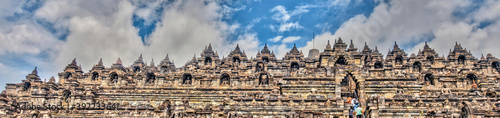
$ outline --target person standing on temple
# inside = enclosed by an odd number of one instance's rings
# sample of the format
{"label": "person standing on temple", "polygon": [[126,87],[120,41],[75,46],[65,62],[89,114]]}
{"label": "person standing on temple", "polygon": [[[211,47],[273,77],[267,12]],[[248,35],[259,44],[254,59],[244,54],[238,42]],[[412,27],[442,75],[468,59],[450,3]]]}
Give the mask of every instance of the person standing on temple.
{"label": "person standing on temple", "polygon": [[349,118],[354,118],[353,111],[354,113],[354,107],[352,105],[349,110]]}
{"label": "person standing on temple", "polygon": [[363,111],[361,107],[359,105],[356,109],[355,107],[355,110],[357,118],[362,118],[362,113]]}

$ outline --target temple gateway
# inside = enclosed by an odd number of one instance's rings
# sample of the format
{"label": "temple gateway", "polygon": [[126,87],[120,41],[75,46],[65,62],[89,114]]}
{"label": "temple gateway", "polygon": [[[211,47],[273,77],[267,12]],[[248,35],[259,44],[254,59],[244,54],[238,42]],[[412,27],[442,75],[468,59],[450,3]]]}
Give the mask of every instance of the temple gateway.
{"label": "temple gateway", "polygon": [[96,59],[97,64],[88,71],[84,71],[74,59],[62,72],[58,73],[58,81],[53,77],[43,82],[38,75],[36,68],[19,83],[7,84],[5,90],[0,93],[0,117],[161,117],[174,118],[185,117],[189,118],[210,117],[234,118],[238,117],[253,118],[271,117],[288,118],[331,118],[335,117],[347,118],[353,106],[350,99],[357,99],[366,118],[403,117],[415,117],[419,118],[432,117],[455,118],[500,117],[499,85],[500,73],[500,60],[490,54],[477,58],[457,43],[449,52],[447,56],[437,54],[435,50],[426,44],[418,53],[409,55],[396,44],[384,57],[377,48],[371,49],[365,44],[362,50],[358,50],[351,41],[349,45],[338,37],[332,46],[329,41],[322,52],[314,48],[306,58],[295,46],[280,59],[266,46],[253,58],[249,58],[238,46],[226,57],[220,57],[210,44],[200,54],[195,56],[182,67],[177,68],[167,55],[159,64],[143,62],[142,54],[133,64],[125,66],[119,59],[109,67],[104,66],[103,62]]}

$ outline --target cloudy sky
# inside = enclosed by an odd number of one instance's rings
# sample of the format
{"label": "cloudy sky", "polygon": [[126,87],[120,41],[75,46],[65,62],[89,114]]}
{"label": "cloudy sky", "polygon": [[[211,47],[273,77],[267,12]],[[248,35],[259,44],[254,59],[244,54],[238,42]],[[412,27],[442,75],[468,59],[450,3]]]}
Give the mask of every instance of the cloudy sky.
{"label": "cloudy sky", "polygon": [[227,55],[238,43],[248,56],[254,56],[266,43],[280,58],[295,45],[306,54],[313,46],[312,39],[315,32],[315,48],[323,50],[328,39],[332,41],[339,37],[347,41],[352,39],[356,47],[361,49],[365,41],[372,49],[376,46],[384,54],[393,46],[395,40],[407,53],[416,53],[426,42],[441,55],[446,55],[457,41],[479,58],[483,54],[492,53],[494,57],[500,55],[500,7],[500,0],[452,0],[448,1],[434,0],[415,0],[411,1],[387,0],[306,0],[241,0],[235,1],[213,0],[184,0],[162,1],[140,0],[0,0],[0,81],[0,90],[4,90],[5,83],[18,83],[37,66],[41,80],[56,76],[75,57],[86,73],[101,57],[105,65],[109,66],[119,58],[128,66],[142,53],[147,61],[157,63],[168,54],[178,67],[184,65],[195,53],[198,57],[200,53],[210,42],[220,56]]}

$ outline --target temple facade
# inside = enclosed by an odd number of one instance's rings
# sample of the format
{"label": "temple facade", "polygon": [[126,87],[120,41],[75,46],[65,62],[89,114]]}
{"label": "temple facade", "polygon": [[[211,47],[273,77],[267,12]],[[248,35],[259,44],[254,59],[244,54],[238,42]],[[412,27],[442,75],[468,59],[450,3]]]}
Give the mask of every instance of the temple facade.
{"label": "temple facade", "polygon": [[215,117],[234,118],[238,117],[255,118],[271,117],[302,118],[319,118],[348,117],[352,105],[349,100],[353,98],[358,100],[366,118],[403,117],[437,117],[452,118],[500,117],[499,85],[500,73],[500,60],[490,54],[477,58],[457,43],[445,58],[426,44],[417,54],[408,54],[396,44],[384,57],[375,46],[374,50],[365,44],[363,49],[358,50],[351,41],[349,44],[338,37],[333,44],[328,43],[322,52],[314,48],[311,54],[307,57],[294,46],[284,57],[278,57],[266,46],[252,58],[237,46],[225,57],[220,58],[217,51],[212,50],[210,43],[202,52],[178,69],[167,55],[159,64],[144,62],[142,55],[133,63],[124,65],[120,59],[107,68],[100,59],[88,72],[77,65],[76,59],[66,66],[64,70],[57,74],[58,81],[53,77],[44,82],[38,75],[36,68],[19,83],[7,84],[5,90],[0,93],[0,117],[166,117],[171,118],[186,117],[190,118],[207,117]]}

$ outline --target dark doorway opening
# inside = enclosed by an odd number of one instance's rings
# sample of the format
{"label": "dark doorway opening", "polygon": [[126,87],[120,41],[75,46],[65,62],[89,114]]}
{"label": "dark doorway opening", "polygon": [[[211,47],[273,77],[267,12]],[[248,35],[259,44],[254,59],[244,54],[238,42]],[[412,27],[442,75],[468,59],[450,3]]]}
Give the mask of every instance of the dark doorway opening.
{"label": "dark doorway opening", "polygon": [[155,76],[155,74],[153,73],[147,73],[146,77],[147,76],[146,84],[147,83],[154,83],[156,79]]}
{"label": "dark doorway opening", "polygon": [[434,78],[432,74],[426,74],[424,77],[424,79],[427,83],[428,81],[430,85],[435,85],[434,80]]}
{"label": "dark doorway opening", "polygon": [[346,65],[347,63],[345,58],[343,57],[345,56],[339,56],[339,57],[336,62],[336,64],[342,65]]}
{"label": "dark doorway opening", "polygon": [[226,73],[225,73],[221,75],[220,81],[220,85],[229,85],[230,83],[230,76]]}
{"label": "dark doorway opening", "polygon": [[375,70],[376,69],[383,68],[383,63],[381,61],[377,61],[374,65]]}
{"label": "dark doorway opening", "polygon": [[115,83],[118,82],[118,74],[114,72],[110,74],[110,81],[111,83]]}
{"label": "dark doorway opening", "polygon": [[183,79],[182,84],[186,84],[190,85],[192,82],[192,75],[188,73],[187,73],[183,75]]}
{"label": "dark doorway opening", "polygon": [[466,57],[464,55],[460,55],[458,58],[458,63],[461,64],[465,64]]}
{"label": "dark doorway opening", "polygon": [[421,63],[418,61],[417,61],[413,63],[413,69],[419,72],[421,71]]}
{"label": "dark doorway opening", "polygon": [[211,65],[212,63],[212,59],[209,57],[205,57],[205,62],[204,60],[205,65]]}
{"label": "dark doorway opening", "polygon": [[93,72],[92,75],[91,80],[95,81],[96,80],[97,80],[99,75],[98,72]]}

